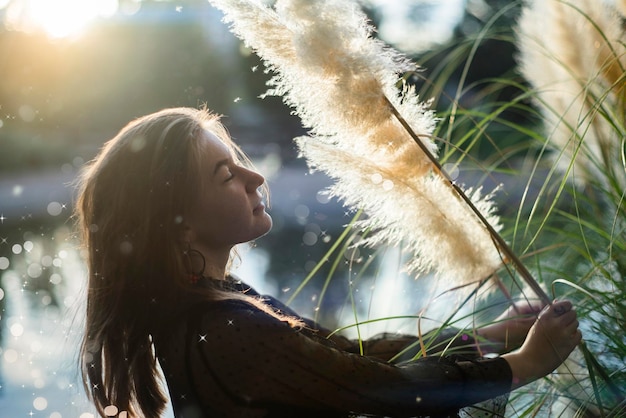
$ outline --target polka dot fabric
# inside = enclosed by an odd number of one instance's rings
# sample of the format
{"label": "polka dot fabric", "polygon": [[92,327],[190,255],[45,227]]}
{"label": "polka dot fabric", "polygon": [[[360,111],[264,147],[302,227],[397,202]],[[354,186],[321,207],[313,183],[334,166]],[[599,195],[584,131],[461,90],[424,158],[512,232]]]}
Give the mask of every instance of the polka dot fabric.
{"label": "polka dot fabric", "polygon": [[[504,359],[472,359],[459,355],[444,357],[434,355],[413,361],[415,337],[383,335],[365,343],[366,356],[358,355],[358,343],[341,337],[326,338],[328,331],[303,318],[306,327],[294,328],[285,321],[245,301],[234,299],[215,302],[204,302],[193,307],[173,323],[170,332],[155,339],[157,354],[166,379],[176,418],[222,417],[317,417],[392,416],[457,417],[460,408],[504,394],[510,390],[511,370]],[[285,314],[296,315],[274,298],[267,298],[266,303]],[[244,284],[233,283],[232,291],[244,291],[253,296],[259,295]],[[402,361],[392,364],[386,360],[408,347]]]}

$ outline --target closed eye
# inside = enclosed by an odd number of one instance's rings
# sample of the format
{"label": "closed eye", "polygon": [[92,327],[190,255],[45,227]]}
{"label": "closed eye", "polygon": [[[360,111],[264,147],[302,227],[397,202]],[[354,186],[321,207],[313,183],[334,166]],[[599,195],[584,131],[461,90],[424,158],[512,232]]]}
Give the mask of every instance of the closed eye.
{"label": "closed eye", "polygon": [[232,158],[226,158],[219,161],[216,165],[214,169],[214,175],[221,177],[224,175],[220,172],[224,171],[227,177],[223,181],[225,183],[231,180],[235,177],[232,167],[233,163]]}

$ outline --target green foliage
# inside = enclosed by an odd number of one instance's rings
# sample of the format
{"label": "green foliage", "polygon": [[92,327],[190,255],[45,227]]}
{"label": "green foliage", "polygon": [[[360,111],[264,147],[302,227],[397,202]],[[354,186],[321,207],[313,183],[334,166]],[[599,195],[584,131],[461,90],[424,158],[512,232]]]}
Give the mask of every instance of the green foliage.
{"label": "green foliage", "polygon": [[[423,56],[421,62],[427,67],[435,55],[441,58],[435,68],[427,68],[427,73],[408,74],[405,80],[417,84],[421,98],[432,98],[440,120],[436,135],[441,143],[440,162],[479,175],[470,177],[477,185],[488,184],[490,179],[502,180],[504,197],[501,202],[503,236],[551,296],[558,299],[569,298],[576,304],[585,343],[560,370],[537,384],[518,391],[512,396],[508,411],[511,416],[559,416],[566,410],[586,416],[626,416],[624,400],[626,393],[626,193],[622,182],[626,168],[607,165],[605,160],[588,155],[596,175],[584,185],[572,182],[570,169],[564,172],[552,164],[551,156],[559,155],[559,150],[551,148],[550,139],[542,123],[542,114],[535,105],[539,100],[536,92],[512,69],[489,79],[466,81],[477,52],[486,41],[514,42],[512,29],[499,26],[497,14],[475,38],[445,47],[445,54],[439,51]],[[607,109],[608,103],[602,95],[595,97],[599,117],[606,118],[618,138],[623,138],[624,126],[623,109]],[[515,297],[525,286],[516,275],[502,272],[503,286]],[[463,302],[473,311],[485,310],[503,297],[491,295],[477,304],[471,297]],[[398,317],[370,318],[360,323],[355,312],[355,328],[373,321],[396,321]],[[441,326],[452,325],[452,314]],[[623,139],[620,150],[625,153]]]}

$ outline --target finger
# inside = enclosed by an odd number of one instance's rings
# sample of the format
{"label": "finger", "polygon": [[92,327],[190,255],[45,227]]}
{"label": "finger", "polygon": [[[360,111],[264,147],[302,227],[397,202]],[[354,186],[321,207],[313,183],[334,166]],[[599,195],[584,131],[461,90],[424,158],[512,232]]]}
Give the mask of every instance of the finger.
{"label": "finger", "polygon": [[572,303],[568,300],[558,301],[554,300],[556,301],[551,305],[553,310],[558,314],[562,314],[571,310],[573,307]]}
{"label": "finger", "polygon": [[566,314],[566,313],[571,312],[571,308],[569,309],[568,310],[567,306],[561,305],[554,305],[552,308],[552,312],[553,312],[555,316],[560,316]]}
{"label": "finger", "polygon": [[577,316],[576,311],[572,310],[570,311],[560,315],[555,315],[557,320],[561,327],[566,327],[572,324],[572,323],[576,321],[577,323]]}
{"label": "finger", "polygon": [[535,323],[537,318],[536,315],[530,315],[523,317],[516,319],[516,320],[515,324],[519,326],[531,326]]}
{"label": "finger", "polygon": [[551,318],[558,317],[566,313],[567,312],[566,307],[561,304],[554,303],[554,304],[549,305],[545,306],[543,310],[539,313],[539,318],[546,318],[550,317]]}
{"label": "finger", "polygon": [[518,302],[516,305],[518,312],[529,315],[530,314],[537,314],[545,307],[545,303],[538,301],[525,301],[521,302]]}
{"label": "finger", "polygon": [[582,341],[582,331],[579,329],[578,328],[574,334],[574,339],[577,345],[578,344]]}
{"label": "finger", "polygon": [[579,329],[575,331],[575,332],[567,336],[566,341],[567,345],[569,345],[570,349],[570,353],[582,340],[582,334]]}
{"label": "finger", "polygon": [[546,314],[546,313],[551,310],[553,305],[547,305],[543,307],[539,313],[539,316],[542,316]]}
{"label": "finger", "polygon": [[564,328],[564,333],[565,331],[566,335],[570,335],[574,334],[578,330],[579,322],[577,319],[574,319],[571,323],[567,324]]}
{"label": "finger", "polygon": [[540,312],[546,305],[547,304],[542,301],[534,301],[529,305],[533,312]]}

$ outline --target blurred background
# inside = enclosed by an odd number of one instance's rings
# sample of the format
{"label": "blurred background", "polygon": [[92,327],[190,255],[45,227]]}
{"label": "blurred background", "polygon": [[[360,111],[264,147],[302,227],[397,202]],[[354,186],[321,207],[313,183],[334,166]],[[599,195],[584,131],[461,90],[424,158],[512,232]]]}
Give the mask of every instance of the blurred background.
{"label": "blurred background", "polygon": [[[305,162],[298,159],[291,139],[306,132],[278,98],[259,99],[268,77],[258,59],[241,45],[222,22],[220,13],[202,0],[0,0],[0,417],[91,417],[94,413],[85,400],[77,370],[76,351],[80,337],[85,271],[72,227],[73,180],[85,162],[130,119],[167,107],[205,105],[224,116],[225,125],[267,178],[271,188],[274,231],[245,253],[237,274],[261,291],[288,300],[354,216],[323,192],[331,182],[320,173],[309,173]],[[466,84],[495,77],[516,77],[513,44],[504,35],[481,40],[467,69],[446,66],[450,51],[476,37],[495,16],[503,34],[509,35],[520,6],[516,2],[488,0],[373,0],[362,4],[383,40],[413,57],[425,68],[413,82],[427,86],[431,71],[447,67],[446,82],[438,87],[436,108],[447,108],[462,76]],[[329,266],[322,266],[305,290],[290,303],[305,316],[316,316],[329,327],[345,324],[351,313],[347,281],[333,281],[322,291]],[[374,316],[418,311],[422,289],[406,285],[398,271],[398,254],[391,252],[377,262],[376,291],[380,302],[373,311],[370,296],[356,301]],[[467,88],[458,99],[466,107],[479,106],[484,98]],[[513,88],[498,90],[498,101],[517,94]],[[362,280],[359,285],[371,293],[375,283]],[[340,274],[349,275],[348,262],[339,265]],[[481,148],[476,151],[488,156],[492,150]]]}

